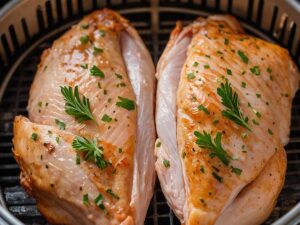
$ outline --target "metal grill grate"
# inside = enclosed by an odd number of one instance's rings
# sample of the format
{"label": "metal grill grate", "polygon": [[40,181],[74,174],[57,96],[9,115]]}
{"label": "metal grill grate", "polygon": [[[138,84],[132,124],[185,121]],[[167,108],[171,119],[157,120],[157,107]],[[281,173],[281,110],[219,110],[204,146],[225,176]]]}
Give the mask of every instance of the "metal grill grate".
{"label": "metal grill grate", "polygon": [[[67,10],[65,14],[62,9],[60,0],[45,2],[45,12],[37,8],[36,15],[39,31],[36,35],[30,36],[30,28],[25,18],[21,19],[22,29],[26,40],[22,45],[18,39],[13,25],[9,29],[10,40],[8,35],[0,34],[5,57],[0,58],[0,83],[7,77],[3,76],[20,56],[30,47],[32,48],[26,57],[19,62],[6,87],[2,86],[3,95],[0,101],[0,183],[4,205],[17,217],[26,224],[35,225],[47,224],[38,211],[35,205],[35,200],[29,197],[19,185],[19,169],[14,159],[11,151],[12,129],[13,117],[19,114],[27,115],[26,109],[28,98],[28,94],[42,51],[51,46],[52,41],[58,37],[68,28],[86,13],[83,9],[83,0],[77,0],[75,6],[69,1],[62,1],[67,3]],[[234,11],[234,5],[238,1],[228,0],[225,6],[221,0],[214,1],[214,5],[209,4],[213,1],[202,1],[198,5],[188,1],[183,2],[166,0],[149,2],[148,0],[140,1],[124,0],[119,4],[114,5],[110,1],[106,1],[106,6],[115,9],[119,9],[130,21],[135,21],[134,25],[138,30],[156,62],[166,44],[171,30],[175,25],[176,20],[181,20],[188,23],[200,15],[206,16],[213,13],[231,12],[239,16],[239,13]],[[300,93],[298,93],[294,101],[292,112],[292,125],[290,142],[286,147],[288,159],[288,165],[285,186],[280,196],[276,207],[271,216],[265,224],[270,224],[285,214],[300,201]],[[289,48],[299,65],[300,46],[298,41],[294,41],[297,33],[296,26],[280,13],[277,6],[271,9],[272,17],[267,29],[260,29],[263,24],[262,17],[264,0],[255,1],[249,0],[247,5],[246,17],[240,17],[247,30],[257,36],[280,43]],[[145,223],[147,225],[179,225],[180,223],[169,208],[157,182],[155,193],[150,205]],[[56,14],[57,20],[54,20],[53,7],[52,2],[56,2]],[[98,8],[97,1],[91,1],[92,9]],[[122,10],[122,4],[126,4],[126,10]],[[45,21],[45,17],[49,19],[47,24]],[[288,28],[288,35],[284,34]],[[11,46],[17,50],[15,52]]]}

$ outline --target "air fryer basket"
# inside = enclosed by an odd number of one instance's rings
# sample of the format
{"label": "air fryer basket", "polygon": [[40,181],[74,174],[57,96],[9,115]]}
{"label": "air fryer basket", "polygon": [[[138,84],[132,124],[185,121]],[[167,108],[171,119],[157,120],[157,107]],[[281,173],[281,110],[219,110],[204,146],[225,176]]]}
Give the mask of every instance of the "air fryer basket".
{"label": "air fryer basket", "polygon": [[[35,200],[29,197],[19,185],[19,169],[12,155],[12,125],[14,116],[20,114],[27,115],[26,109],[29,89],[35,73],[40,56],[43,50],[51,45],[54,40],[86,14],[96,9],[107,7],[118,11],[132,21],[133,25],[137,28],[156,62],[167,42],[169,35],[177,20],[189,23],[198,16],[205,16],[221,13],[228,13],[237,17],[248,32],[261,38],[280,44],[289,50],[298,66],[300,65],[300,4],[293,0],[161,0],[28,0],[13,0],[0,11],[0,193],[0,224],[20,225],[24,224],[37,225],[47,224],[38,211],[35,205]],[[292,122],[290,143],[286,147],[288,159],[288,165],[285,186],[278,200],[277,205],[272,214],[265,224],[281,225],[286,224],[300,224],[300,93],[298,93],[294,101],[292,112]],[[167,205],[157,181],[155,193],[149,208],[145,224],[150,225],[171,225],[180,224]]]}

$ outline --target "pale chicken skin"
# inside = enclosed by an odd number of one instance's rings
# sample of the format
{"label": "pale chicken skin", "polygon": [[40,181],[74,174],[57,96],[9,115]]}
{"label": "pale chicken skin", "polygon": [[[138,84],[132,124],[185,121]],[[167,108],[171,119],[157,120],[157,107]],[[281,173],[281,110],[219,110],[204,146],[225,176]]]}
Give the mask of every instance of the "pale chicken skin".
{"label": "pale chicken skin", "polygon": [[[14,124],[14,155],[21,168],[22,174],[21,184],[37,199],[37,205],[42,214],[53,224],[97,224],[134,224],[138,225],[143,224],[153,192],[155,177],[153,147],[154,149],[155,133],[153,113],[154,109],[154,66],[150,56],[140,37],[128,21],[115,12],[105,9],[90,14],[56,41],[51,48],[44,51],[40,64],[30,91],[28,107],[29,120],[23,117],[17,117]],[[62,91],[64,87],[72,89],[74,96],[76,87],[81,101],[88,100],[88,110],[91,117],[82,121],[67,110],[67,100]],[[87,152],[79,152],[74,143],[78,138],[84,138],[103,151],[102,164],[96,161],[96,156],[86,159]],[[99,151],[89,145],[90,151]]]}
{"label": "pale chicken skin", "polygon": [[[188,27],[177,26],[171,36],[170,41],[158,65],[157,75],[158,79],[156,122],[159,139],[156,143],[156,169],[164,192],[169,203],[181,221],[187,225],[261,224],[271,212],[284,182],[284,176],[286,168],[286,158],[283,146],[288,143],[292,99],[298,89],[299,77],[298,70],[285,49],[246,34],[236,20],[229,16],[214,16],[207,19],[200,18]],[[163,133],[167,126],[176,126],[176,136]],[[175,191],[167,187],[171,184],[178,184]],[[269,187],[274,187],[270,193],[264,194]],[[234,108],[229,116],[224,111]],[[171,119],[165,115],[174,115]],[[175,198],[177,191],[180,197]],[[171,83],[172,87],[165,88]]]}

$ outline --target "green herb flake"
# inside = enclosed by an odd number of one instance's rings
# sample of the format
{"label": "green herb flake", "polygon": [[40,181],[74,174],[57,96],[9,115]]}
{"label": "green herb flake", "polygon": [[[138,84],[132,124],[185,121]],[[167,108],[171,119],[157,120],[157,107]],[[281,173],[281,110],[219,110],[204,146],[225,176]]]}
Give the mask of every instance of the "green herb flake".
{"label": "green herb flake", "polygon": [[104,150],[102,146],[98,146],[97,141],[97,139],[90,140],[84,137],[81,137],[79,136],[73,139],[72,146],[77,152],[81,152],[84,153],[84,160],[89,161],[94,161],[97,166],[101,169],[105,169],[109,164],[104,158],[103,150]]}
{"label": "green herb flake", "polygon": [[98,76],[99,77],[104,78],[105,76],[103,72],[103,71],[100,70],[97,66],[93,65],[93,66],[90,70],[90,75],[94,76]]}
{"label": "green herb flake", "polygon": [[248,133],[244,132],[242,134],[242,138],[244,139],[248,137]]}
{"label": "green herb flake", "polygon": [[261,113],[260,113],[254,109],[252,109],[252,110],[257,117],[260,118],[261,117]]}
{"label": "green herb flake", "polygon": [[103,202],[103,196],[104,195],[100,194],[94,199],[94,202],[101,210],[105,211],[106,210],[104,205]]}
{"label": "green herb flake", "polygon": [[195,76],[193,72],[187,74],[187,79],[190,80],[191,80],[195,78]]}
{"label": "green herb flake", "polygon": [[121,75],[117,73],[115,73],[115,76],[119,79],[123,79],[122,75]]}
{"label": "green herb flake", "polygon": [[214,125],[216,125],[220,122],[219,121],[218,119],[214,119],[213,122]]}
{"label": "green herb flake", "polygon": [[261,94],[256,93],[256,97],[259,98],[261,98]]}
{"label": "green herb flake", "polygon": [[104,122],[111,122],[112,120],[112,118],[106,114],[104,114],[101,120]]}
{"label": "green herb flake", "polygon": [[32,133],[31,135],[31,139],[34,141],[36,141],[38,137],[37,133]]}
{"label": "green herb flake", "polygon": [[260,70],[259,66],[255,66],[251,68],[250,69],[251,73],[256,75],[259,76],[260,74]]}
{"label": "green herb flake", "polygon": [[106,192],[110,195],[117,200],[121,199],[120,198],[119,196],[112,191],[112,189],[107,189]]}
{"label": "green herb flake", "polygon": [[241,83],[242,88],[246,88],[246,83],[244,82]]}
{"label": "green herb flake", "polygon": [[205,169],[203,165],[200,166],[200,171],[203,173],[205,173]]}
{"label": "green herb flake", "polygon": [[245,54],[243,54],[245,53],[240,50],[238,50],[238,54],[240,58],[244,63],[248,64],[249,59],[248,58]]}
{"label": "green herb flake", "polygon": [[60,130],[65,130],[66,125],[65,124],[65,123],[57,119],[55,119],[56,126],[57,124]]}
{"label": "green herb flake", "polygon": [[227,68],[226,70],[227,74],[228,75],[232,75],[232,71],[231,70]]}
{"label": "green herb flake", "polygon": [[209,69],[211,67],[207,64],[205,64],[204,67],[204,69]]}
{"label": "green herb flake", "polygon": [[196,67],[200,64],[198,62],[194,62],[193,65],[193,67]]}
{"label": "green herb flake", "polygon": [[203,105],[199,105],[198,108],[199,110],[205,112],[205,114],[210,115],[210,113],[208,109],[204,106]]}
{"label": "green herb flake", "polygon": [[84,69],[88,69],[88,64],[81,64],[80,67]]}
{"label": "green herb flake", "polygon": [[128,111],[135,110],[135,102],[129,99],[121,97],[122,96],[118,96],[118,99],[121,100],[117,102],[116,105],[125,109],[130,110]]}
{"label": "green herb flake", "polygon": [[80,155],[78,154],[76,154],[76,158],[75,162],[76,160],[76,165],[80,165],[81,160],[80,159]]}
{"label": "green herb flake", "polygon": [[42,107],[42,102],[40,100],[38,103],[39,108],[40,107]]}
{"label": "green herb flake", "polygon": [[85,205],[89,205],[89,198],[88,194],[84,194],[83,197],[83,204]]}
{"label": "green herb flake", "polygon": [[121,153],[123,152],[123,149],[122,148],[118,148],[118,152]]}
{"label": "green herb flake", "polygon": [[83,29],[88,29],[89,28],[89,24],[81,24],[80,28]]}
{"label": "green herb flake", "polygon": [[103,37],[105,36],[105,31],[101,29],[99,31],[100,36]]}
{"label": "green herb flake", "polygon": [[161,142],[158,142],[156,145],[157,148],[161,147]]}
{"label": "green herb flake", "polygon": [[205,131],[203,131],[203,133],[196,131],[195,130],[194,135],[197,137],[196,144],[201,148],[209,149],[210,151],[209,156],[212,158],[217,157],[224,165],[228,166],[229,164],[229,160],[230,158],[226,151],[223,148],[221,143],[222,133],[220,132],[218,132],[213,141],[211,135]]}
{"label": "green herb flake", "polygon": [[255,125],[259,125],[259,123],[254,119],[253,118],[252,123]]}
{"label": "green herb flake", "polygon": [[216,172],[212,172],[213,177],[218,181],[218,182],[223,183],[223,178],[219,176]]}
{"label": "green herb flake", "polygon": [[268,129],[268,133],[271,135],[273,135],[273,133],[271,129]]}
{"label": "green herb flake", "polygon": [[58,145],[60,143],[60,139],[59,136],[56,136],[55,140]]}
{"label": "green herb flake", "polygon": [[224,40],[224,44],[227,45],[229,44],[229,39],[225,38]]}
{"label": "green herb flake", "polygon": [[231,172],[234,173],[239,176],[241,175],[242,171],[241,169],[237,168],[231,166]]}
{"label": "green herb flake", "polygon": [[99,53],[102,53],[103,51],[103,49],[102,48],[98,48],[95,46],[93,46],[93,54],[95,55]]}
{"label": "green herb flake", "polygon": [[184,150],[182,153],[182,157],[184,160],[186,156],[186,152]]}
{"label": "green herb flake", "polygon": [[87,44],[89,41],[89,36],[88,35],[84,35],[80,37],[80,42],[83,44]]}
{"label": "green herb flake", "polygon": [[163,160],[163,166],[164,164],[165,168],[169,168],[170,166],[170,161],[166,159]]}
{"label": "green herb flake", "polygon": [[272,73],[272,69],[269,67],[268,66],[267,71],[268,73]]}

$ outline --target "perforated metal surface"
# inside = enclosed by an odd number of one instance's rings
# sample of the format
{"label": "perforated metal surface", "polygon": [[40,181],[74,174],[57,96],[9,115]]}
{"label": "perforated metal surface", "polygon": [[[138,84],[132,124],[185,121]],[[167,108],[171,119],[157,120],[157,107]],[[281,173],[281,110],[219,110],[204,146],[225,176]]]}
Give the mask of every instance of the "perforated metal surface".
{"label": "perforated metal surface", "polygon": [[[45,220],[41,217],[36,208],[34,199],[30,198],[19,185],[19,169],[14,159],[11,151],[12,145],[12,124],[14,116],[19,114],[27,115],[26,109],[28,98],[28,94],[42,51],[50,46],[53,41],[87,12],[99,8],[100,4],[96,1],[74,1],[55,0],[51,1],[40,1],[47,3],[35,11],[38,29],[34,34],[28,21],[20,17],[21,30],[23,37],[18,37],[18,29],[10,26],[8,33],[0,33],[1,40],[0,45],[0,80],[1,84],[0,95],[0,184],[3,196],[3,204],[17,217],[26,224],[35,225],[46,224]],[[101,1],[101,5],[119,10],[126,17],[131,20],[140,33],[155,61],[156,61],[164,48],[169,37],[170,31],[174,26],[177,19],[189,23],[199,15],[205,16],[222,12],[229,12],[237,15],[250,33],[269,40],[277,42],[288,48],[299,65],[300,60],[299,29],[278,7],[268,5],[270,1],[249,0],[240,5],[246,8],[238,10],[234,7],[241,0],[213,1],[202,1],[198,4],[192,1],[183,2],[175,1],[128,1]],[[292,112],[292,119],[291,138],[290,142],[286,147],[288,158],[288,168],[286,176],[286,182],[275,209],[271,216],[265,224],[270,224],[285,214],[300,201],[300,93],[298,93],[294,101]],[[157,184],[154,196],[149,208],[145,225],[170,225],[180,224],[167,205],[158,184]],[[92,8],[81,7],[89,2]],[[269,18],[268,27],[265,23],[267,19],[262,20],[262,17]],[[269,10],[269,16],[264,15],[264,10]],[[0,18],[0,32],[2,27]],[[66,4],[66,9],[62,6]]]}

